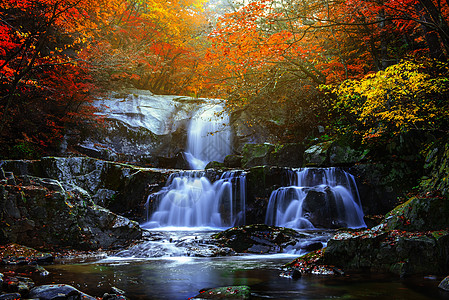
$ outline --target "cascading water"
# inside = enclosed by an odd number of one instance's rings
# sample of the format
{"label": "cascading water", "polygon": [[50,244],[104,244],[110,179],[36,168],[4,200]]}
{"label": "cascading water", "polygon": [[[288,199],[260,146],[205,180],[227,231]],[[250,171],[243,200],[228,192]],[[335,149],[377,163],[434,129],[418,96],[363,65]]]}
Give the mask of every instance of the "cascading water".
{"label": "cascading water", "polygon": [[231,154],[231,129],[229,125],[229,117],[224,111],[223,106],[215,103],[209,103],[200,108],[193,117],[188,128],[187,139],[187,147],[185,155],[191,169],[204,169],[207,164],[211,161],[223,161],[226,155]]}
{"label": "cascading water", "polygon": [[151,216],[148,222],[141,226],[145,228],[170,227],[213,227],[218,228],[244,224],[245,220],[244,214],[246,202],[246,174],[242,171],[234,171],[224,172],[219,179],[214,182],[208,179],[206,172],[202,171],[185,171],[183,172],[175,173],[170,176],[166,185],[160,192],[150,195],[148,199],[147,206],[152,201],[158,201],[158,208]]}
{"label": "cascading water", "polygon": [[363,219],[363,213],[355,180],[352,175],[340,169],[334,168],[315,169],[311,168],[306,168],[295,172],[290,178],[291,181],[290,186],[280,188],[272,192],[267,209],[266,220],[266,224],[301,229],[308,229],[316,227],[332,228],[341,227],[359,228],[366,226]]}

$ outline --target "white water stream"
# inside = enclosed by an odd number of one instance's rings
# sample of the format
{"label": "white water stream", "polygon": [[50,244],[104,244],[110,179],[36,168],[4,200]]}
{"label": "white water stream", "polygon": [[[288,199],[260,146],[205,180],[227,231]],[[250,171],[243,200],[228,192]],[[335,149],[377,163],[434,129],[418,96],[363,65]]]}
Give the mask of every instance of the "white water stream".
{"label": "white water stream", "polygon": [[214,103],[210,103],[201,107],[193,117],[188,128],[187,139],[187,147],[185,155],[189,164],[191,169],[197,170],[204,169],[207,164],[212,161],[216,161],[223,162],[225,156],[231,154],[231,149],[232,135],[231,128],[229,124],[229,115],[223,111],[223,106]]}

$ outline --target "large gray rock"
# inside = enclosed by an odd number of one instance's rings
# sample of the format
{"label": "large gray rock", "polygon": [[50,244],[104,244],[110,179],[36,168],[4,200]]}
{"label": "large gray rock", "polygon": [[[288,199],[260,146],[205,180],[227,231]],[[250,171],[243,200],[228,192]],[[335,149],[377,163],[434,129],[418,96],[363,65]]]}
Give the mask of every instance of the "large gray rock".
{"label": "large gray rock", "polygon": [[373,230],[349,231],[341,231],[328,241],[327,249],[324,253],[322,263],[339,267],[348,270],[356,270],[389,271],[402,276],[421,273],[444,274],[449,272],[449,262],[446,257],[449,251],[449,233],[446,231],[420,232],[385,231],[381,226]]}
{"label": "large gray rock", "polygon": [[38,286],[30,290],[29,298],[35,299],[46,300],[75,300],[82,299],[91,300],[95,300],[96,298],[90,296],[84,293],[69,285],[65,284],[60,284],[56,285],[46,285]]}
{"label": "large gray rock", "polygon": [[161,95],[155,95],[146,90],[129,89],[118,93],[112,92],[106,97],[97,100],[93,104],[98,110],[97,114],[101,115],[105,121],[104,125],[94,127],[90,124],[81,129],[81,134],[74,132],[66,136],[66,144],[75,145],[76,150],[92,157],[115,161],[128,161],[145,165],[160,166],[160,163],[167,163],[167,158],[172,158],[185,149],[186,141],[186,129],[192,115],[206,99],[200,99],[188,97]]}
{"label": "large gray rock", "polygon": [[449,227],[449,205],[448,200],[442,197],[428,195],[428,197],[412,197],[406,202],[400,205],[386,215],[384,221],[387,229],[392,230],[421,231],[436,230]]}
{"label": "large gray rock", "polygon": [[442,280],[438,286],[441,289],[445,291],[449,292],[449,276],[446,277]]}
{"label": "large gray rock", "polygon": [[167,170],[137,167],[125,164],[116,163],[85,157],[60,158],[56,157],[46,157],[39,160],[16,160],[0,161],[0,166],[6,171],[11,172],[18,176],[30,176],[48,179],[41,179],[47,181],[46,185],[52,184],[50,179],[56,180],[61,187],[52,188],[61,188],[82,202],[99,204],[117,213],[138,221],[143,221],[146,216],[144,205],[149,194],[160,190],[165,184],[168,177],[174,170]]}
{"label": "large gray rock", "polygon": [[[219,233],[214,236],[221,245],[231,248],[238,253],[253,253],[257,254],[268,253],[280,253],[287,247],[292,247],[296,245],[303,236],[299,233],[292,229],[265,225],[266,224],[256,224],[239,227],[234,227]],[[310,244],[304,244],[303,248],[310,247]]]}
{"label": "large gray rock", "polygon": [[43,248],[50,246],[68,246],[79,249],[115,248],[125,246],[142,237],[142,231],[138,223],[113,213],[106,209],[89,202],[83,201],[64,191],[58,182],[53,180],[31,177],[27,177],[27,181],[21,181],[19,185],[0,185],[0,218],[4,221],[0,225],[0,237],[3,243],[17,243],[32,247]]}

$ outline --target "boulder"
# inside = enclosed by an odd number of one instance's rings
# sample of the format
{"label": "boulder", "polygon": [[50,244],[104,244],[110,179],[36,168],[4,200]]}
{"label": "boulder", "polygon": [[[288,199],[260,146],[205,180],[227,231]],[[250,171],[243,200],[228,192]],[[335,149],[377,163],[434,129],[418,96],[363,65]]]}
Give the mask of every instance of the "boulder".
{"label": "boulder", "polygon": [[250,287],[246,286],[228,286],[224,287],[220,287],[209,289],[200,290],[200,294],[189,299],[195,300],[194,299],[198,300],[203,299],[228,299],[239,300],[250,299],[251,294]]}
{"label": "boulder", "polygon": [[304,146],[301,144],[290,144],[274,145],[266,143],[264,144],[245,144],[242,151],[242,164],[243,168],[247,168],[266,165],[270,166],[289,167],[301,167],[303,163],[303,158]]}
{"label": "boulder", "polygon": [[31,290],[29,294],[29,298],[33,298],[43,300],[73,300],[82,299],[91,300],[95,300],[96,298],[90,296],[69,285],[65,284],[60,284],[56,285],[44,285],[35,287]]}
{"label": "boulder", "polygon": [[[125,89],[119,92],[112,92],[105,97],[97,100],[92,103],[103,117],[104,123],[98,126],[87,124],[76,127],[77,131],[69,132],[66,136],[66,144],[75,148],[77,152],[96,158],[115,161],[124,161],[147,166],[158,166],[167,162],[159,158],[174,158],[178,152],[185,151],[186,139],[186,131],[192,115],[206,99],[187,97],[163,95],[155,95],[148,91],[135,89]],[[62,151],[68,151],[66,146]]]}
{"label": "boulder", "polygon": [[270,226],[262,224],[251,225],[231,228],[215,235],[214,238],[223,246],[232,248],[235,252],[242,253],[253,253],[257,254],[266,253],[280,253],[286,247],[295,245],[300,234],[292,229]]}
{"label": "boulder", "polygon": [[342,219],[337,208],[336,200],[333,194],[329,188],[322,189],[320,188],[311,188],[307,193],[302,206],[303,212],[308,220],[317,228],[336,228],[347,227],[347,225]]}
{"label": "boulder", "polygon": [[326,141],[328,142],[323,142],[312,146],[305,150],[304,155],[304,162],[306,166],[319,166],[317,167],[325,166],[329,164],[328,159],[328,151],[333,142],[331,141]]}
{"label": "boulder", "polygon": [[68,158],[46,157],[39,160],[14,160],[0,161],[0,165],[3,169],[13,173],[17,176],[28,176],[41,178],[49,184],[50,179],[58,181],[62,188],[79,201],[91,205],[95,203],[103,206],[118,214],[140,221],[144,221],[146,217],[144,207],[148,194],[158,191],[163,187],[172,170],[144,168],[123,164],[104,161],[86,157],[72,157]]}
{"label": "boulder", "polygon": [[243,156],[242,160],[242,164],[244,168],[259,166],[269,165],[270,160],[269,156],[271,152],[275,150],[275,146],[270,144],[246,144],[243,148],[242,154]]}
{"label": "boulder", "polygon": [[31,278],[16,276],[5,276],[1,279],[3,280],[2,284],[3,288],[3,291],[7,293],[18,293],[23,297],[29,296],[28,295],[31,289],[35,286],[34,282],[30,279]]}
{"label": "boulder", "polygon": [[421,231],[436,230],[449,227],[449,203],[446,198],[438,195],[427,194],[426,196],[416,196],[411,198],[406,202],[398,206],[385,216],[384,222],[387,229],[392,230]]}
{"label": "boulder", "polygon": [[369,152],[368,150],[360,150],[352,148],[350,145],[335,141],[331,141],[333,140],[319,143],[311,146],[305,150],[304,155],[304,164],[307,166],[323,167],[324,166],[351,166],[358,163],[361,163],[365,158]]}
{"label": "boulder", "polygon": [[439,283],[438,288],[439,288],[447,292],[449,292],[449,276],[446,277]]}
{"label": "boulder", "polygon": [[21,294],[19,293],[8,293],[0,295],[0,300],[16,300],[21,299]]}
{"label": "boulder", "polygon": [[231,154],[232,155],[227,155],[224,159],[224,166],[228,168],[242,168],[242,161],[243,157],[244,156]]}
{"label": "boulder", "polygon": [[449,272],[449,262],[446,257],[449,251],[449,233],[445,231],[411,232],[399,231],[385,231],[382,226],[369,230],[347,231],[341,231],[328,241],[327,248],[323,255],[321,262],[328,265],[333,265],[348,270],[355,270],[388,271],[403,276],[415,274],[434,273],[443,274]]}
{"label": "boulder", "polygon": [[4,242],[10,242],[17,243],[32,247],[45,248],[49,246],[69,246],[79,249],[113,248],[127,245],[142,236],[142,230],[137,223],[99,206],[80,201],[64,190],[59,183],[54,180],[48,180],[33,177],[28,183],[22,181],[20,185],[0,185],[0,218],[5,221],[0,224],[0,234]]}

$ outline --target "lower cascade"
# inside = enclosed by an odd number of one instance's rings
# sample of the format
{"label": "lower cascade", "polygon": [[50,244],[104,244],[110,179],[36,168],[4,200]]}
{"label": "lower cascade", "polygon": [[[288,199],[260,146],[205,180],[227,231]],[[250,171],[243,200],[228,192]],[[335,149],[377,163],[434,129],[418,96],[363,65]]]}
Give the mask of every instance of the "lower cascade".
{"label": "lower cascade", "polygon": [[268,204],[265,222],[266,224],[299,229],[311,229],[316,227],[325,228],[334,228],[343,227],[358,228],[366,226],[363,217],[363,212],[356,183],[354,177],[343,170],[336,168],[326,168],[322,169],[314,168],[307,168],[291,172],[293,172],[290,177],[290,186],[286,187],[282,187],[272,192]]}
{"label": "lower cascade", "polygon": [[214,183],[209,179],[205,171],[185,171],[171,174],[166,185],[160,192],[148,196],[147,207],[151,200],[158,203],[157,209],[151,216],[148,222],[141,226],[145,228],[172,227],[210,227],[219,228],[245,224],[246,188],[246,174],[242,171],[234,171],[224,172]]}

